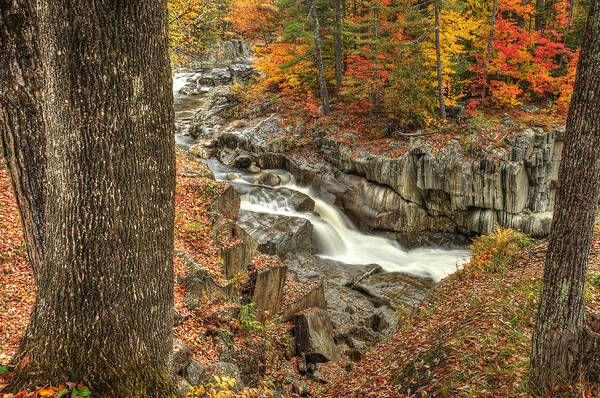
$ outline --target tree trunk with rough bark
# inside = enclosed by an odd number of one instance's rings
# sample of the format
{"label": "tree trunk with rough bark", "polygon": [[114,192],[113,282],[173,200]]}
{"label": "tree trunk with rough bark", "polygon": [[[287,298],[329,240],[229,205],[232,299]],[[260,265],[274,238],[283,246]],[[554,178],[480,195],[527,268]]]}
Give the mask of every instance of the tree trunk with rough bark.
{"label": "tree trunk with rough bark", "polygon": [[497,13],[498,0],[493,0],[492,15],[491,14],[490,28],[487,46],[486,56],[484,64],[484,85],[481,95],[484,99],[488,90],[488,83],[489,65],[492,53],[494,36],[495,30],[495,25]]}
{"label": "tree trunk with rough bark", "polygon": [[34,0],[8,0],[0,3],[0,112],[0,141],[2,142],[3,152],[10,174],[20,214],[28,256],[36,283],[42,265],[44,228],[45,154],[45,139],[41,100],[44,81],[38,45],[38,28]]}
{"label": "tree trunk with rough bark", "polygon": [[531,371],[534,382],[542,389],[548,390],[558,384],[579,377],[589,364],[586,360],[590,334],[585,324],[585,286],[589,255],[597,212],[600,183],[600,117],[598,113],[600,106],[600,0],[591,0],[587,29],[581,51],[570,109],[568,114],[566,140],[561,163],[557,196],[552,227],[546,261],[542,291],[532,342]]}
{"label": "tree trunk with rough bark", "polygon": [[443,90],[443,84],[442,63],[441,58],[440,35],[440,27],[439,4],[439,0],[434,0],[435,24],[435,36],[436,58],[437,74],[438,86],[439,114],[441,119],[446,120],[446,113]]}
{"label": "tree trunk with rough bark", "polygon": [[336,84],[336,94],[340,93],[342,86],[342,15],[341,0],[336,0],[335,21],[335,62]]}
{"label": "tree trunk with rough bark", "polygon": [[313,18],[313,30],[314,40],[316,52],[316,61],[318,72],[323,112],[324,115],[329,115],[330,111],[330,105],[328,95],[327,84],[325,76],[323,60],[322,55],[320,33],[320,26],[318,17],[316,7],[313,0],[311,9],[311,13]]}
{"label": "tree trunk with rough bark", "polygon": [[38,292],[29,326],[13,363],[17,365],[12,387],[53,384],[75,381],[91,385],[96,396],[173,396],[172,381],[167,372],[167,357],[172,345],[173,303],[173,242],[175,171],[173,98],[168,53],[166,1],[116,3],[94,0],[43,0],[39,9],[41,52],[47,88],[43,106],[47,140],[47,182],[44,264],[39,276]]}

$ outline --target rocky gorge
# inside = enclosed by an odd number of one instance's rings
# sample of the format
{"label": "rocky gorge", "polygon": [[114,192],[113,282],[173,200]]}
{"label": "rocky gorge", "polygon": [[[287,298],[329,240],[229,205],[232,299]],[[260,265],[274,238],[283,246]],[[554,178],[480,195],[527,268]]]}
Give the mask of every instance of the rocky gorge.
{"label": "rocky gorge", "polygon": [[[226,84],[249,78],[253,70],[250,64],[237,64],[229,67],[229,72],[209,70],[187,78],[180,93],[196,93],[205,89],[205,106],[198,108],[183,133],[195,138],[192,152],[205,158],[216,157],[228,165],[246,167],[253,163],[260,168],[289,170],[301,184],[310,185],[322,196],[335,203],[367,229],[391,231],[407,237],[426,234],[486,234],[496,225],[522,230],[529,235],[540,237],[548,234],[553,210],[555,188],[564,137],[564,125],[549,128],[535,127],[507,136],[499,147],[476,148],[467,141],[454,140],[434,145],[428,136],[409,137],[402,140],[391,138],[385,139],[386,152],[377,151],[352,137],[328,128],[305,131],[302,125],[286,126],[284,115],[277,114],[277,105],[268,102],[256,108],[251,119],[231,121],[224,117],[236,104]],[[216,92],[208,89],[217,86]]]}
{"label": "rocky gorge", "polygon": [[[468,256],[467,251],[455,245],[465,245],[470,235],[489,233],[495,224],[521,230],[532,236],[545,236],[549,231],[564,128],[532,128],[504,138],[503,145],[476,149],[455,139],[440,143],[425,136],[383,139],[388,151],[380,151],[334,128],[304,130],[303,126],[288,127],[276,104],[268,101],[252,110],[251,117],[231,118],[238,103],[230,88],[257,76],[250,60],[236,58],[234,63],[179,73],[175,79],[177,146],[208,165],[214,179],[228,186],[216,209],[214,235],[227,234],[240,238],[240,244],[222,249],[226,279],[252,268],[257,275],[240,299],[230,282],[223,284],[211,277],[189,258],[190,272],[181,282],[186,288],[186,305],[195,309],[211,296],[226,301],[256,304],[265,320],[276,315],[283,321],[294,322],[295,353],[305,363],[299,368],[313,379],[328,382],[319,376],[319,363],[360,358],[367,349],[395,330],[399,311],[408,311],[427,297],[440,279],[455,271]],[[267,256],[271,265],[261,270],[254,266],[256,257]],[[222,359],[243,368],[245,364],[223,351]],[[289,286],[301,286],[292,296]],[[249,382],[246,370],[241,377]]]}

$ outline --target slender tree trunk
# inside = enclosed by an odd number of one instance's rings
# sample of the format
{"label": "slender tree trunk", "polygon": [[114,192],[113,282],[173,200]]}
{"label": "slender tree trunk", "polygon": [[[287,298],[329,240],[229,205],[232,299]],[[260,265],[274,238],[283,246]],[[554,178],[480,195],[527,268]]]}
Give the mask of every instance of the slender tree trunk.
{"label": "slender tree trunk", "polygon": [[0,93],[0,138],[11,178],[22,222],[29,261],[32,267],[34,280],[37,281],[43,258],[45,168],[46,163],[44,126],[41,102],[44,80],[37,40],[38,36],[37,19],[33,0],[8,0],[0,3]]}
{"label": "slender tree trunk", "polygon": [[[565,28],[564,36],[563,37],[563,45],[566,49],[567,45],[567,41],[569,33],[571,26],[570,26],[572,21],[574,6],[574,0],[570,0],[569,7],[569,13]],[[562,67],[565,58],[564,54],[560,57],[560,61],[559,66]]]}
{"label": "slender tree trunk", "polygon": [[572,99],[567,121],[566,141],[561,163],[556,203],[546,262],[539,307],[532,342],[531,368],[533,380],[543,389],[550,389],[558,383],[580,376],[585,364],[583,360],[586,336],[585,317],[585,288],[588,260],[598,206],[600,180],[600,95],[600,0],[591,0],[587,31],[583,42]]}
{"label": "slender tree trunk", "polygon": [[379,0],[377,0],[373,15],[374,15],[374,35],[375,69],[375,80],[374,107],[373,107],[375,119],[375,125],[377,129],[379,126],[379,84],[380,80],[379,71],[379,8],[380,4]]}
{"label": "slender tree trunk", "polygon": [[[525,28],[525,20],[524,16],[520,15],[518,15],[517,20],[517,26],[523,29]],[[521,6],[525,6],[528,4],[528,0],[521,0]]]}
{"label": "slender tree trunk", "polygon": [[336,26],[335,37],[335,55],[336,89],[336,94],[340,93],[342,86],[342,27],[341,4],[341,0],[336,0],[335,21]]}
{"label": "slender tree trunk", "polygon": [[38,291],[29,326],[13,363],[18,364],[13,387],[75,381],[91,385],[97,396],[172,396],[172,382],[165,366],[172,342],[174,190],[175,186],[172,90],[168,52],[166,1],[113,3],[97,0],[42,0],[40,10],[40,45],[47,87],[43,109],[47,138],[47,182],[44,265],[39,276]]}
{"label": "slender tree trunk", "polygon": [[543,29],[545,24],[545,15],[544,0],[536,0],[536,4],[535,25],[535,31],[539,31]]}
{"label": "slender tree trunk", "polygon": [[314,21],[314,40],[316,51],[316,62],[318,71],[323,112],[325,115],[329,115],[330,111],[330,107],[327,88],[327,84],[324,71],[324,67],[321,48],[320,27],[315,4],[313,0],[311,13]]}
{"label": "slender tree trunk", "polygon": [[563,39],[563,43],[566,48],[567,42],[567,40],[571,26],[574,8],[574,0],[570,0],[569,5],[569,13],[566,25]]}
{"label": "slender tree trunk", "polygon": [[495,26],[497,11],[498,0],[493,0],[493,4],[489,35],[485,63],[485,71],[486,79],[488,73],[489,63],[491,58],[493,42],[494,38],[495,30]]}
{"label": "slender tree trunk", "polygon": [[443,90],[443,84],[442,63],[441,58],[440,35],[440,27],[439,4],[439,0],[434,0],[435,24],[435,36],[436,58],[437,69],[438,91],[438,95],[440,111],[440,118],[446,120],[446,113]]}
{"label": "slender tree trunk", "polygon": [[493,5],[490,26],[489,36],[488,40],[486,56],[484,66],[484,86],[482,89],[482,97],[483,99],[486,95],[488,83],[489,65],[492,53],[493,44],[495,29],[495,23],[497,14],[497,10],[498,0],[493,0]]}

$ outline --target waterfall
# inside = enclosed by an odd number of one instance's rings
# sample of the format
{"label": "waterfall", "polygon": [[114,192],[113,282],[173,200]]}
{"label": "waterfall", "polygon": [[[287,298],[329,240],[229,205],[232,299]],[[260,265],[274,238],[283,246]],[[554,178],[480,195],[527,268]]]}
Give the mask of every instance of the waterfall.
{"label": "waterfall", "polygon": [[[315,213],[296,212],[276,190],[261,190],[251,195],[247,193],[242,196],[241,209],[256,212],[305,218],[310,221],[313,226],[313,238],[317,251],[318,256],[342,262],[348,264],[380,264],[385,271],[392,272],[397,271],[430,278],[437,282],[448,275],[456,271],[469,258],[469,252],[464,249],[455,248],[425,247],[409,250],[403,248],[394,240],[361,232],[341,210],[316,196],[311,190],[297,185],[291,180],[284,187],[302,193],[311,197],[315,203]],[[244,180],[238,178],[237,183],[244,184]],[[284,173],[280,169],[277,173]]]}

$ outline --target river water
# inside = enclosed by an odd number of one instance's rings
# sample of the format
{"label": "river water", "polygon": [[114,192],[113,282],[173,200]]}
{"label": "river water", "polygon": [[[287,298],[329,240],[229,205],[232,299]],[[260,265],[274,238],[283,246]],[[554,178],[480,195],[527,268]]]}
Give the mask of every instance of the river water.
{"label": "river water", "polygon": [[[297,185],[291,174],[284,170],[265,170],[279,175],[284,187],[310,196],[315,201],[315,212],[297,212],[290,204],[287,197],[279,191],[271,189],[255,190],[250,193],[250,189],[260,185],[252,183],[252,173],[227,166],[215,159],[204,160],[214,173],[217,180],[225,181],[231,173],[236,173],[240,178],[230,181],[242,194],[241,209],[254,212],[299,217],[309,220],[313,226],[313,240],[318,256],[350,264],[379,264],[387,272],[402,272],[431,279],[437,282],[458,269],[469,259],[470,252],[463,248],[437,247],[431,246],[414,249],[405,249],[396,241],[379,236],[361,232],[340,209],[316,196],[309,188]],[[190,74],[177,74],[174,79],[176,121],[180,127],[189,124],[193,118],[194,106],[199,102],[197,97],[181,95],[178,92]],[[186,149],[194,140],[184,134],[177,134],[176,141],[179,148]]]}

